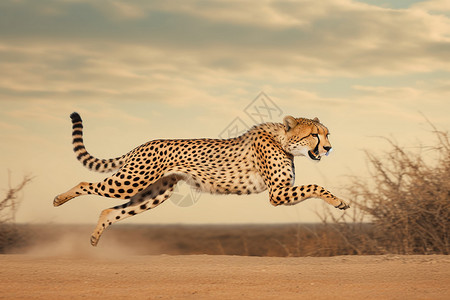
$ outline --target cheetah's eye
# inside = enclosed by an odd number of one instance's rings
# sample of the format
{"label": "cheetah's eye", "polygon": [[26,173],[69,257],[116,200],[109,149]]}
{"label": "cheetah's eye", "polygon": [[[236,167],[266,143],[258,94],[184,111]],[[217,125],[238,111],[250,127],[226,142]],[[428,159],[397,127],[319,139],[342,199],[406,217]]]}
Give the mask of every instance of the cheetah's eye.
{"label": "cheetah's eye", "polygon": [[314,137],[318,137],[318,134],[310,134]]}

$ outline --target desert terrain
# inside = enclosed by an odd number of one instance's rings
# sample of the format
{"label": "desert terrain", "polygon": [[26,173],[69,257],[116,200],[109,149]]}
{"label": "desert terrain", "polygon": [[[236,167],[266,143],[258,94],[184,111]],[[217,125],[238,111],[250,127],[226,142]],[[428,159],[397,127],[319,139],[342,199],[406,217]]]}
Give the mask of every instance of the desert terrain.
{"label": "desert terrain", "polygon": [[310,250],[315,244],[307,241],[297,228],[290,226],[248,227],[190,227],[118,226],[105,233],[97,248],[89,246],[90,226],[56,226],[49,225],[26,228],[31,235],[23,246],[0,256],[0,299],[450,299],[450,257],[443,255],[341,255],[329,257],[305,257],[307,253],[317,256],[321,253]]}
{"label": "desert terrain", "polygon": [[351,256],[326,257],[297,257],[293,258],[228,256],[220,255],[184,255],[180,256],[160,255],[130,256],[88,256],[82,254],[78,256],[0,255],[0,299],[450,299],[450,258],[446,256]]}

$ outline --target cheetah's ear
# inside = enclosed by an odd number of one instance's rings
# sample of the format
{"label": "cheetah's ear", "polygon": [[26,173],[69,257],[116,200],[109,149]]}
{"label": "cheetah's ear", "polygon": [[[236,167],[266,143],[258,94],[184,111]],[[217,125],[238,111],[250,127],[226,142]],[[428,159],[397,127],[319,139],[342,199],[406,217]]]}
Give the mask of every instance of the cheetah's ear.
{"label": "cheetah's ear", "polygon": [[286,126],[286,130],[288,131],[292,128],[296,126],[298,123],[296,119],[294,117],[290,116],[286,116],[283,121],[284,125]]}
{"label": "cheetah's ear", "polygon": [[320,120],[316,117],[312,120],[319,123],[320,123]]}

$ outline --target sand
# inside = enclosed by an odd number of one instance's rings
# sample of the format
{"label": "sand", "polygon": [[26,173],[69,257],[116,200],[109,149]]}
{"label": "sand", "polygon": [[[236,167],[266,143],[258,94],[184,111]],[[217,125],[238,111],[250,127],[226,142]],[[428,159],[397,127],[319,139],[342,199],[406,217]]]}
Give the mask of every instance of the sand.
{"label": "sand", "polygon": [[164,255],[149,255],[143,256],[110,254],[103,258],[100,254],[94,256],[80,253],[80,255],[58,256],[28,255],[0,255],[0,299],[450,299],[450,256],[343,256],[322,258],[312,257],[286,258],[200,255],[172,256]]}

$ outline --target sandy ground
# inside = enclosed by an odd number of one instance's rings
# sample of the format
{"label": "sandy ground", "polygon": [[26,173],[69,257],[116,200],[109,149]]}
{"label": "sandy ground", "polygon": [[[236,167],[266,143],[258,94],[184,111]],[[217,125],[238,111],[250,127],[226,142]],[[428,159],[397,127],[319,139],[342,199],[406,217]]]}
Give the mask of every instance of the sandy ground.
{"label": "sandy ground", "polygon": [[281,258],[197,255],[193,256],[170,256],[166,255],[89,257],[85,255],[60,257],[53,257],[34,255],[0,255],[0,299],[190,299],[386,299],[450,299],[450,256],[345,256],[322,258]]}

